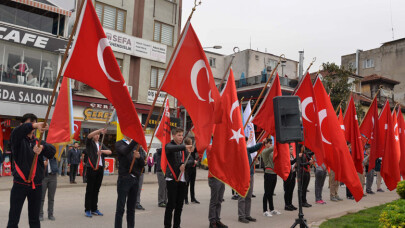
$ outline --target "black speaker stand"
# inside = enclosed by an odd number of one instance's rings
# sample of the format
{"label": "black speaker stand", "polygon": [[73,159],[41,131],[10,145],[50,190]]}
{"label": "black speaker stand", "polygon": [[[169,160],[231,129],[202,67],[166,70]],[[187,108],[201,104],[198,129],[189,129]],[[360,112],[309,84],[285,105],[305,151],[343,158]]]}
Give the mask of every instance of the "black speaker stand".
{"label": "black speaker stand", "polygon": [[296,152],[296,160],[297,158],[296,165],[297,178],[298,186],[298,194],[299,210],[298,217],[295,221],[295,223],[290,227],[292,228],[297,227],[295,226],[300,225],[300,228],[308,228],[308,226],[304,217],[302,206],[302,173],[301,171],[303,170],[301,166],[301,160],[299,156],[299,155],[301,148],[301,144],[300,144],[297,142],[295,142]]}

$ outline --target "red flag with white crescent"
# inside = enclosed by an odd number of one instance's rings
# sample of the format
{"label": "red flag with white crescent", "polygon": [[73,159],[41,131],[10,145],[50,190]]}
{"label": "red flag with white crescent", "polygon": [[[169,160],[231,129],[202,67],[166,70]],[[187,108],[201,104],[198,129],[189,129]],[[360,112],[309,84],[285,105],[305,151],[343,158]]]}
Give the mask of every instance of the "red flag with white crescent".
{"label": "red flag with white crescent", "polygon": [[318,112],[316,105],[315,95],[309,73],[308,75],[307,73],[302,80],[295,94],[295,95],[300,97],[301,101],[302,119],[304,131],[303,130],[305,142],[304,143],[305,146],[315,153],[317,160],[317,164],[321,166],[324,161],[324,150],[321,142],[322,138],[320,128]]}
{"label": "red flag with white crescent", "polygon": [[353,96],[351,96],[345,113],[344,119],[345,131],[345,135],[346,141],[350,142],[351,146],[351,153],[354,164],[358,173],[363,174],[363,162],[364,158],[363,145],[360,132],[358,123],[356,110],[354,102]]}
{"label": "red flag with white crescent", "polygon": [[398,126],[398,130],[400,145],[400,172],[402,176],[403,179],[405,179],[405,121],[403,115],[401,111],[401,107],[399,105],[398,109],[397,120]]}
{"label": "red flag with white crescent", "polygon": [[122,75],[115,57],[93,6],[92,1],[86,0],[83,7],[79,20],[77,30],[71,51],[63,69],[62,75],[82,82],[97,90],[107,98],[112,104],[116,110],[121,128],[123,134],[134,140],[140,144],[147,151],[147,145],[143,129],[140,122],[125,81]]}
{"label": "red flag with white crescent", "polygon": [[79,121],[74,121],[74,134],[73,139],[77,141],[80,141],[81,122],[82,123],[83,122]]}
{"label": "red flag with white crescent", "polygon": [[378,144],[379,144],[378,140],[379,128],[378,121],[379,117],[378,112],[378,104],[377,97],[375,97],[372,102],[369,109],[360,126],[360,131],[367,139],[368,143],[370,146],[369,171],[375,168],[375,161],[379,158],[378,154]]}
{"label": "red flag with white crescent", "polygon": [[232,187],[237,192],[242,196],[245,197],[249,189],[250,181],[250,166],[246,149],[246,145],[239,102],[237,96],[235,83],[233,73],[231,68],[227,82],[221,94],[221,101],[223,110],[222,115],[222,122],[215,125],[215,129],[211,151],[207,153],[209,171],[211,175]]}
{"label": "red flag with white crescent", "polygon": [[206,57],[199,40],[190,22],[191,21],[187,21],[177,47],[173,54],[172,60],[166,69],[166,73],[162,83],[162,90],[177,98],[186,109],[194,125],[194,132],[196,139],[196,146],[198,151],[204,151],[210,143],[214,124],[220,122],[220,96],[213,77],[209,63]]}
{"label": "red flag with white crescent", "polygon": [[346,185],[354,197],[357,202],[363,197],[363,189],[352,159],[346,143],[344,132],[342,131],[334,109],[323,85],[318,77],[313,88],[316,95],[316,105],[319,113],[320,125],[322,137],[321,141],[323,145],[325,153],[325,164],[335,172],[335,179],[346,184]]}
{"label": "red flag with white crescent", "polygon": [[162,143],[161,164],[161,168],[164,173],[166,173],[167,165],[168,164],[166,155],[165,150],[165,145],[169,143],[171,140],[170,116],[170,112],[169,99],[166,99],[165,105],[165,109],[159,124],[157,127],[155,135],[160,141]]}

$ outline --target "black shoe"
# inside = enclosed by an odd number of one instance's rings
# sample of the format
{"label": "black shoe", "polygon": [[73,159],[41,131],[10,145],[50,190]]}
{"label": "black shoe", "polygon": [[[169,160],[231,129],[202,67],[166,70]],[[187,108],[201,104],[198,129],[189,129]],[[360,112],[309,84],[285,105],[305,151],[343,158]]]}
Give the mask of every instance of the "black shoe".
{"label": "black shoe", "polygon": [[299,209],[298,208],[291,204],[290,206],[295,210]]}
{"label": "black shoe", "polygon": [[138,204],[134,207],[138,210],[145,210],[145,209],[142,205]]}
{"label": "black shoe", "polygon": [[188,200],[185,200],[184,204],[188,205],[189,204]]}
{"label": "black shoe", "polygon": [[215,222],[210,222],[209,228],[218,228],[217,223]]}
{"label": "black shoe", "polygon": [[257,220],[256,219],[251,217],[252,216],[247,216],[246,219],[251,222],[256,222]]}
{"label": "black shoe", "polygon": [[42,215],[40,215],[39,218],[40,221],[44,221],[44,219]]}
{"label": "black shoe", "polygon": [[49,220],[54,221],[55,221],[55,217],[53,215],[49,215],[48,218]]}
{"label": "black shoe", "polygon": [[238,200],[239,198],[239,196],[237,195],[233,195],[232,198],[232,200]]}
{"label": "black shoe", "polygon": [[257,196],[253,194],[252,193],[252,198],[255,198]]}
{"label": "black shoe", "polygon": [[221,202],[224,202],[226,200],[222,199],[221,198]]}
{"label": "black shoe", "polygon": [[196,204],[200,204],[200,202],[198,200],[194,199],[192,200],[191,201],[191,202]]}
{"label": "black shoe", "polygon": [[216,224],[217,227],[220,228],[228,228],[228,226],[224,224],[220,221],[217,221]]}
{"label": "black shoe", "polygon": [[375,194],[375,192],[371,191],[367,191],[367,194]]}
{"label": "black shoe", "polygon": [[158,208],[159,207],[165,208],[166,206],[166,204],[165,203],[162,203],[158,204]]}
{"label": "black shoe", "polygon": [[312,207],[312,205],[308,203],[303,203],[302,206],[307,208]]}
{"label": "black shoe", "polygon": [[289,211],[294,211],[294,208],[290,207],[292,206],[290,205],[287,206],[286,205],[284,210]]}
{"label": "black shoe", "polygon": [[238,221],[242,223],[249,223],[249,220],[245,219],[247,218],[239,217]]}

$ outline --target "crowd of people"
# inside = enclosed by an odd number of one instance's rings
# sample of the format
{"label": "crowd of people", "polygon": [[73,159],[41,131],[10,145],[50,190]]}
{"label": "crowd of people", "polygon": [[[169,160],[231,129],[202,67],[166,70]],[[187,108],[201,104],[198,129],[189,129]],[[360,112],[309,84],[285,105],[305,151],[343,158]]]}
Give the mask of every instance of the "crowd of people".
{"label": "crowd of people", "polygon": [[[57,175],[63,175],[62,169],[65,162],[70,169],[69,182],[75,185],[78,167],[82,160],[84,164],[83,175],[86,185],[84,215],[89,218],[103,215],[98,206],[98,196],[104,175],[105,157],[112,154],[111,150],[99,142],[100,134],[106,134],[107,129],[99,129],[89,133],[85,141],[85,151],[79,150],[79,142],[75,142],[62,157],[59,166],[55,158],[56,148],[44,141],[39,142],[34,133],[36,129],[42,132],[48,130],[48,125],[37,121],[37,117],[33,114],[25,114],[21,120],[21,125],[15,128],[11,135],[11,150],[14,158],[13,183],[10,196],[10,206],[8,228],[18,227],[21,211],[26,198],[28,199],[29,227],[40,227],[40,221],[44,220],[44,204],[47,192],[48,212],[48,220],[55,220],[54,211],[54,200],[57,183]],[[183,205],[191,203],[199,204],[195,194],[196,167],[199,161],[199,157],[191,138],[184,138],[183,128],[173,128],[172,133],[172,141],[157,150],[154,155],[148,155],[138,143],[126,136],[114,145],[118,158],[117,199],[114,227],[122,227],[123,217],[126,208],[126,218],[128,227],[135,227],[135,210],[145,210],[141,204],[141,192],[145,167],[150,174],[154,165],[158,183],[158,195],[157,205],[165,209],[163,223],[165,228],[180,227]],[[301,181],[302,190],[301,199],[303,207],[312,207],[306,198],[311,177],[310,173],[313,168],[315,178],[315,203],[322,205],[326,204],[322,196],[322,192],[327,175],[329,175],[330,201],[337,202],[344,200],[338,194],[340,183],[335,180],[333,170],[329,171],[325,165],[318,165],[312,152],[302,146],[297,158],[295,154],[294,147],[290,144],[290,158],[291,168],[288,178],[283,182],[284,194],[284,211],[291,211],[298,210],[293,203],[293,195],[297,180],[297,170],[301,175]],[[274,170],[273,153],[273,141],[269,138],[247,149],[247,156],[250,164],[254,162],[250,154],[260,151],[264,167],[263,217],[270,217],[282,214],[280,209],[276,209],[273,202],[274,192],[278,178]],[[224,200],[225,184],[208,173],[208,182],[211,192],[208,215],[209,228],[224,228],[229,227],[221,222],[221,205]],[[360,179],[365,187],[365,194],[375,194],[372,188],[376,171],[377,175],[377,191],[382,192],[380,171],[381,159],[376,159],[376,168],[369,170],[369,161],[370,148],[366,145],[363,174],[359,174]],[[245,197],[235,196],[231,199],[238,199],[238,222],[243,223],[249,223],[257,221],[251,214],[251,208],[253,193],[255,166],[250,167],[250,188]],[[162,169],[162,158],[163,150],[166,156],[167,164],[166,173]],[[347,199],[354,200],[348,188],[346,194]],[[31,178],[30,172],[33,160],[35,164]],[[297,166],[298,160],[301,165]]]}

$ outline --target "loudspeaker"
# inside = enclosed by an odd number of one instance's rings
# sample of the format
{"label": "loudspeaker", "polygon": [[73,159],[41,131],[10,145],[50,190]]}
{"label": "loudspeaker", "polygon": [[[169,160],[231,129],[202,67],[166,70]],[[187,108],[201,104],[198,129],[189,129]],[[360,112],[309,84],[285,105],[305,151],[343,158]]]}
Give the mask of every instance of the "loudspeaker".
{"label": "loudspeaker", "polygon": [[301,104],[299,96],[279,96],[273,98],[273,105],[275,117],[276,139],[279,143],[299,142],[303,142],[302,122],[301,111]]}

